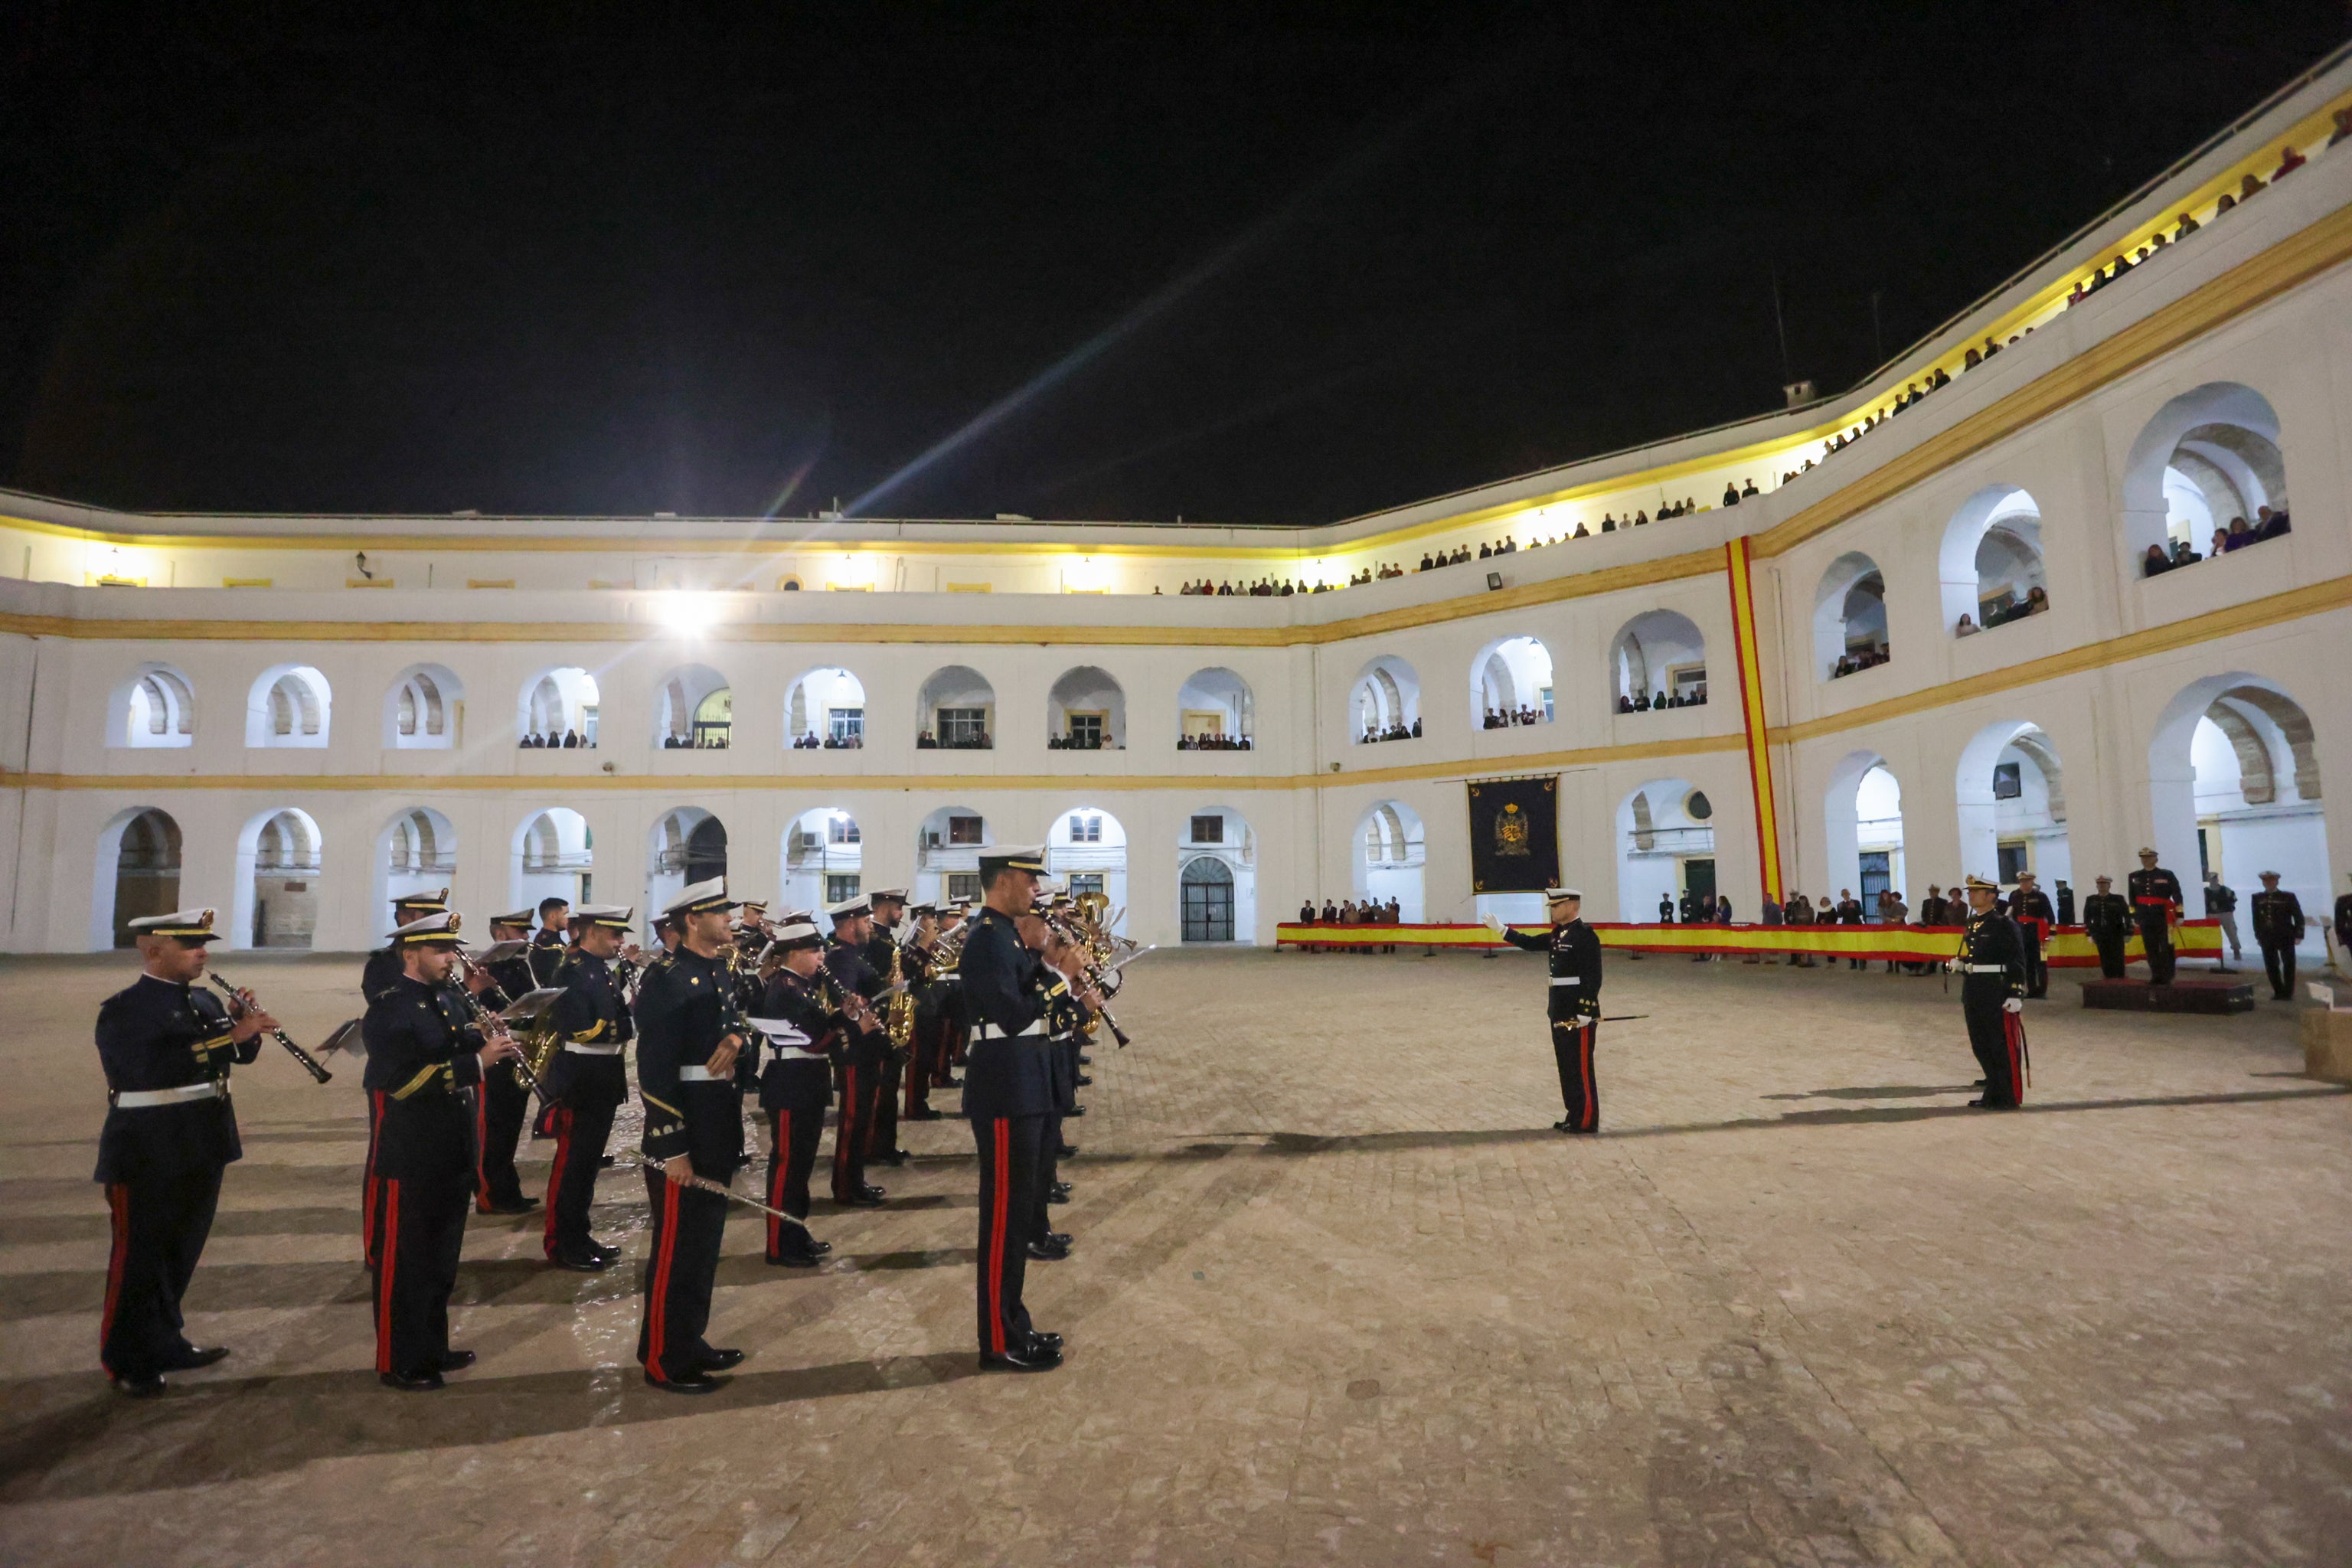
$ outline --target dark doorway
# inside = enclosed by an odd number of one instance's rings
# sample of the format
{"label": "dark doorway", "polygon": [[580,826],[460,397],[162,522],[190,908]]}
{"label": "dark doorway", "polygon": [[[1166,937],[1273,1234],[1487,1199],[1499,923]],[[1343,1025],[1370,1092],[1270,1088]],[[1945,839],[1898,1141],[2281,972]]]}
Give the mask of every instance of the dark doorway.
{"label": "dark doorway", "polygon": [[1703,900],[1711,903],[1716,892],[1716,862],[1710,858],[1686,859],[1683,863],[1685,890],[1696,901]]}
{"label": "dark doorway", "polygon": [[1878,894],[1891,886],[1890,851],[1863,852],[1860,856],[1860,900],[1864,906],[1866,916],[1875,911]]}
{"label": "dark doorway", "polygon": [[689,832],[686,848],[685,878],[688,885],[724,876],[727,869],[727,835],[721,820],[712,816],[705,818]]}
{"label": "dark doorway", "polygon": [[112,924],[112,946],[121,950],[136,945],[128,923],[131,920],[175,911],[179,894],[182,858],[182,837],[173,818],[152,808],[138,814],[122,830],[118,852]]}
{"label": "dark doorway", "polygon": [[1181,940],[1186,942],[1229,942],[1234,941],[1234,889],[1232,872],[1223,861],[1212,857],[1200,857],[1186,864],[1181,872]]}

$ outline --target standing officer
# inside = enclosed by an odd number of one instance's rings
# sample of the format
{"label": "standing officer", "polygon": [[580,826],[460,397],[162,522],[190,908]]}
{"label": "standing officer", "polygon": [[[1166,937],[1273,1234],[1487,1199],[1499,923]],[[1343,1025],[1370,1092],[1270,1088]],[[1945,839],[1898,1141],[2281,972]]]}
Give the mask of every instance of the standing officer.
{"label": "standing officer", "polygon": [[1963,975],[1962,1004],[1971,1047],[1985,1073],[1983,1096],[1969,1103],[1974,1108],[2013,1109],[2021,1105],[2027,1055],[2021,1016],[2026,969],[2025,943],[2014,920],[1996,910],[1999,886],[1970,875],[1964,885],[1969,909],[1959,953],[1949,963]]}
{"label": "standing officer", "polygon": [[2252,898],[2252,925],[2263,957],[2266,971],[2276,1000],[2293,1000],[2296,966],[2296,949],[2307,921],[2294,893],[2279,889],[2280,874],[2273,870],[2259,873],[2263,889]]}
{"label": "standing officer", "polygon": [[2076,924],[2076,903],[2074,891],[2064,878],[2056,879],[2053,891],[2057,922],[2062,928]]}
{"label": "standing officer", "polygon": [[376,1369],[385,1385],[411,1392],[439,1389],[445,1373],[471,1364],[475,1354],[448,1345],[447,1301],[455,1284],[474,1171],[475,1095],[487,1069],[519,1054],[502,1029],[487,1039],[467,1017],[463,1000],[446,983],[457,951],[458,917],[444,912],[400,928],[391,935],[404,958],[401,979],[370,1004],[362,1026],[367,1053],[364,1086],[384,1097],[377,1158]]}
{"label": "standing officer", "polygon": [[1058,931],[1034,913],[1016,922],[1025,946],[1041,954],[1050,970],[1066,983],[1063,990],[1049,996],[1045,1020],[1053,1108],[1045,1121],[1027,1249],[1031,1258],[1059,1261],[1070,1257],[1074,1237],[1053,1229],[1047,1205],[1069,1200],[1071,1187],[1058,1179],[1059,1151],[1064,1148],[1063,1119],[1076,1112],[1078,1035],[1087,1019],[1087,1011],[1067,988],[1076,984],[1084,955]]}
{"label": "standing officer", "polygon": [[[888,1039],[888,1013],[902,1004],[898,997],[879,1007],[885,1026],[885,1047],[881,1065],[875,1076],[876,1094],[870,1158],[896,1167],[904,1165],[910,1156],[899,1143],[898,1121],[904,1078],[909,1071],[911,1054],[911,1030],[906,1045]],[[898,934],[908,900],[906,889],[890,889],[872,893],[868,934],[861,953],[883,986],[892,985],[895,962],[898,982],[911,984],[920,976],[916,956],[904,949]],[[911,994],[902,994],[905,1006],[912,1007]]]}
{"label": "standing officer", "polygon": [[1598,1100],[1593,1055],[1599,1018],[1601,952],[1598,936],[1580,919],[1580,890],[1554,887],[1546,895],[1551,931],[1544,937],[1513,931],[1490,913],[1486,922],[1514,947],[1549,953],[1549,1016],[1566,1114],[1554,1127],[1571,1135],[1598,1133]]}
{"label": "standing officer", "polygon": [[2096,878],[2096,891],[2084,899],[2083,911],[2084,929],[2098,952],[2103,976],[2110,980],[2126,977],[2126,944],[2134,919],[2129,900],[2112,890],[2112,878],[2103,875]]}
{"label": "standing officer", "polygon": [[[969,1047],[970,1019],[955,957],[933,965],[941,988],[940,993],[939,1054],[933,1081],[934,1088],[961,1088],[953,1070],[964,1065]],[[941,941],[954,940],[960,951],[971,913],[967,903],[958,900],[943,906],[940,912]]]}
{"label": "standing officer", "polygon": [[732,942],[725,883],[722,877],[687,887],[664,911],[681,934],[676,949],[649,965],[635,1002],[639,1089],[646,1117],[641,1147],[652,1214],[651,1249],[644,1279],[645,1303],[637,1352],[648,1384],[677,1394],[703,1394],[724,1385],[709,1374],[740,1363],[741,1350],[714,1348],[704,1339],[727,1208],[724,1196],[687,1184],[694,1175],[726,1185],[743,1163],[741,1098],[733,1071],[749,1028],[735,1006],[727,954]]}
{"label": "standing officer", "polygon": [[553,977],[563,992],[545,1018],[562,1044],[550,1061],[542,1084],[549,1100],[542,1119],[557,1143],[549,1180],[543,1247],[546,1258],[560,1268],[599,1273],[622,1255],[620,1249],[594,1239],[589,1226],[595,1185],[616,1111],[626,1099],[628,1085],[623,1051],[635,1031],[612,964],[633,924],[631,907],[584,904],[572,914],[572,944]]}
{"label": "standing officer", "polygon": [[1036,882],[1045,870],[1043,848],[983,849],[979,861],[984,903],[963,946],[960,967],[973,1027],[965,1072],[963,1105],[980,1154],[977,1299],[981,1369],[1027,1372],[1050,1370],[1063,1362],[1060,1336],[1035,1331],[1022,1298],[1048,1119],[1055,1107],[1045,1014],[1053,997],[1068,990],[1024,943],[1016,922],[1032,911]]}
{"label": "standing officer", "polygon": [[111,1247],[100,1335],[100,1361],[118,1389],[137,1398],[163,1392],[165,1373],[211,1365],[231,1353],[226,1347],[195,1348],[184,1336],[180,1303],[208,1238],[226,1165],[241,1158],[241,1144],[227,1088],[231,1067],[254,1061],[261,1032],[277,1022],[256,1005],[233,1023],[220,998],[193,988],[205,971],[214,911],[197,909],[130,921],[145,972],[139,980],[101,1005],[94,1035],[110,1095],[94,1179],[104,1184],[111,1216]]}
{"label": "standing officer", "polygon": [[2176,959],[2168,931],[2184,909],[2180,885],[2172,872],[2158,867],[2157,850],[2145,847],[2138,854],[2142,868],[2128,875],[2127,889],[2149,967],[2152,984],[2170,984],[2174,976]]}
{"label": "standing officer", "polygon": [[2009,914],[2020,928],[2025,963],[2026,998],[2040,999],[2047,996],[2048,971],[2044,949],[2057,919],[2049,897],[2039,889],[2033,872],[2020,871],[2016,891],[2011,896]]}
{"label": "standing officer", "polygon": [[[831,1194],[836,1205],[874,1207],[883,1203],[887,1189],[866,1181],[866,1164],[872,1149],[881,1068],[887,1051],[887,1035],[877,1013],[870,1011],[850,1025],[841,1072],[842,1100],[836,1124]],[[824,954],[824,966],[839,988],[871,1002],[887,987],[863,954],[870,935],[870,902],[861,896],[826,906],[834,934]]]}
{"label": "standing officer", "polygon": [[[760,1103],[771,1124],[772,1139],[766,1200],[769,1205],[805,1221],[810,1210],[810,1178],[826,1110],[832,1101],[831,1066],[851,1025],[847,1011],[865,1012],[863,1000],[839,989],[824,970],[823,940],[813,921],[790,919],[775,928],[769,953],[782,963],[767,983],[759,1014],[748,1021],[765,1037],[768,1049],[760,1079]],[[766,1261],[773,1266],[814,1268],[831,1249],[831,1244],[814,1240],[805,1230],[772,1219],[767,1224]]]}
{"label": "standing officer", "polygon": [[[486,1075],[478,1101],[476,1207],[479,1213],[508,1215],[527,1213],[540,1203],[523,1193],[514,1160],[523,1127],[530,1115],[530,1094],[512,1065],[500,1064]],[[534,990],[552,985],[565,952],[559,942],[555,946],[535,945],[490,965],[473,967],[468,978],[485,972],[509,1003]],[[530,934],[531,918],[527,910],[513,910],[491,917],[489,928],[493,943],[522,940]]]}
{"label": "standing officer", "polygon": [[915,982],[912,1056],[905,1073],[905,1099],[901,1112],[902,1121],[943,1120],[943,1114],[929,1103],[929,1094],[944,1062],[941,1037],[943,990],[938,950],[940,929],[936,906],[928,903],[910,906],[915,929],[911,939],[902,949]]}

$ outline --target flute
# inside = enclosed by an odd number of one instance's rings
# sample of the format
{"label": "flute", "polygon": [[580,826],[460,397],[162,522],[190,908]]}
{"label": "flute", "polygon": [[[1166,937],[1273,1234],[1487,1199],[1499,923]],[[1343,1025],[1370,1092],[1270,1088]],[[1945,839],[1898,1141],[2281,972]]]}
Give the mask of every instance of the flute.
{"label": "flute", "polygon": [[[317,1082],[323,1084],[331,1079],[331,1072],[290,1038],[282,1028],[273,1027],[268,1031],[277,1042],[291,1054]],[[211,980],[232,999],[240,1013],[257,1006],[250,994],[234,986],[217,973],[208,973],[206,978]]]}

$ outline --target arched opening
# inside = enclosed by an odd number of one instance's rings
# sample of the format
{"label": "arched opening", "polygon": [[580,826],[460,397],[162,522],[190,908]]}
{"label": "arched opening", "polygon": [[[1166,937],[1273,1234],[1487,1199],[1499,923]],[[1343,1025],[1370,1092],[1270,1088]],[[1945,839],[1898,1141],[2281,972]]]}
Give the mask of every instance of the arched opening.
{"label": "arched opening", "polygon": [[383,745],[387,749],[448,749],[457,745],[464,697],[463,686],[454,673],[439,664],[419,664],[401,672],[386,693]]}
{"label": "arched opening", "polygon": [[1254,695],[1247,682],[1231,668],[1213,667],[1196,671],[1185,679],[1179,691],[1180,750],[1251,750],[1254,743]]}
{"label": "arched opening", "polygon": [[99,834],[89,946],[94,950],[126,949],[136,944],[128,921],[178,910],[182,861],[182,834],[174,819],[158,808],[138,807],[118,814]]}
{"label": "arched opening", "polygon": [[1124,933],[1128,901],[1128,844],[1124,827],[1116,817],[1097,806],[1083,805],[1060,813],[1048,831],[1046,860],[1048,875],[1065,880],[1073,894],[1099,893],[1109,900],[1110,930]]}
{"label": "arched opening", "polygon": [[250,689],[247,712],[247,745],[251,748],[270,747],[323,748],[328,742],[331,716],[331,691],[325,677],[313,667],[288,664],[266,669]]}
{"label": "arched opening", "polygon": [[1417,675],[1411,665],[1394,656],[1381,656],[1369,662],[1358,675],[1349,696],[1350,734],[1355,744],[1414,739],[1420,736]]}
{"label": "arched opening", "polygon": [[1211,805],[1190,813],[1178,846],[1181,940],[1186,942],[1251,942],[1255,939],[1255,847],[1254,833],[1244,816],[1233,808]]}
{"label": "arched opening", "polygon": [[593,837],[583,816],[568,807],[546,807],[526,818],[517,828],[510,847],[511,907],[534,909],[546,898],[558,898],[574,906],[593,901]]}
{"label": "arched opening", "polygon": [[1865,553],[1851,551],[1832,562],[1817,586],[1813,622],[1813,639],[1817,669],[1823,679],[1835,679],[1887,662],[1890,657],[1884,575],[1876,563]]}
{"label": "arched opening", "polygon": [[949,666],[932,673],[919,689],[917,706],[919,731],[916,742],[918,749],[992,750],[994,729],[994,696],[992,685],[978,671],[964,666]]}
{"label": "arched opening", "polygon": [[289,807],[259,814],[247,821],[238,836],[236,903],[227,939],[238,948],[309,949],[316,930],[319,880],[322,868],[322,835],[314,819],[302,810]]}
{"label": "arched opening", "polygon": [[786,827],[782,866],[785,901],[795,908],[821,911],[824,905],[856,897],[862,890],[862,832],[856,819],[845,809],[824,805],[802,813]]}
{"label": "arched opening", "polygon": [[914,897],[918,902],[961,899],[977,903],[981,896],[978,859],[982,848],[994,842],[988,823],[980,812],[959,805],[937,807],[925,817],[917,831]]}
{"label": "arched opening", "polygon": [[1704,636],[1691,619],[1674,611],[1653,610],[1632,618],[1615,636],[1609,653],[1608,678],[1616,712],[1625,713],[1705,705],[1708,695]]}
{"label": "arched opening", "polygon": [[[1825,805],[1825,861],[1832,884],[1821,893],[1834,900],[1839,889],[1851,888],[1868,913],[1874,911],[1878,892],[1891,888],[1907,900],[1899,784],[1882,758],[1874,752],[1856,752],[1844,758],[1832,772]],[[1979,874],[1990,876],[1990,867]]]}
{"label": "arched opening", "polygon": [[[2189,891],[2189,914],[2202,914],[2202,901],[2193,890],[2209,872],[2239,891],[2242,909],[2265,869],[2281,873],[2281,889],[2295,893],[2307,914],[2326,919],[2333,904],[2315,729],[2306,710],[2280,684],[2248,673],[2210,676],[2188,687],[2165,709],[2151,743],[2149,761],[2155,844],[2162,862]],[[2322,941],[2319,931],[2306,927],[2305,945],[2316,952]]]}
{"label": "arched opening", "polygon": [[543,672],[525,683],[520,696],[517,726],[519,744],[534,748],[593,749],[597,742],[600,694],[597,680],[579,667],[562,667]]}
{"label": "arched opening", "polygon": [[660,684],[656,706],[655,744],[664,749],[726,749],[731,737],[731,690],[725,677],[709,666],[691,665],[671,672]]}
{"label": "arched opening", "polygon": [[1098,667],[1084,666],[1065,672],[1048,691],[1046,722],[1048,749],[1082,750],[1124,749],[1126,731],[1123,689],[1113,677]]}
{"label": "arched opening", "polygon": [[1360,904],[1367,900],[1385,903],[1392,900],[1399,905],[1399,923],[1420,923],[1424,920],[1423,895],[1425,841],[1422,820],[1411,806],[1397,801],[1382,801],[1369,807],[1360,821],[1355,837],[1357,851],[1352,857],[1352,895]]}
{"label": "arched opening", "polygon": [[1550,722],[1554,715],[1552,658],[1544,644],[1533,637],[1520,636],[1496,640],[1481,649],[1472,662],[1470,717],[1474,728],[1491,730]]}
{"label": "arched opening", "polygon": [[667,811],[656,820],[650,831],[650,854],[646,908],[656,914],[687,887],[727,874],[727,835],[723,823],[709,811],[694,806],[681,806]]}
{"label": "arched opening", "polygon": [[2031,722],[2003,721],[1982,728],[1961,751],[1955,779],[1962,872],[1997,879],[2003,886],[2014,885],[2021,871],[2032,871],[2046,892],[2072,876],[2063,765],[2049,735]]}
{"label": "arched opening", "polygon": [[448,818],[436,809],[411,807],[395,814],[379,835],[379,865],[370,918],[381,918],[394,898],[419,892],[437,892],[454,882],[457,859],[457,834]]}
{"label": "arched opening", "polygon": [[2037,504],[2029,493],[2015,486],[1995,485],[1979,490],[1959,507],[1947,526],[1938,558],[1942,611],[1948,634],[1961,636],[2024,618],[2049,608],[2042,546],[2042,521]]}
{"label": "arched opening", "polygon": [[2231,534],[2242,519],[2245,544],[2285,532],[2289,501],[2280,421],[2266,398],[2242,384],[2217,383],[2199,386],[2165,403],[2137,438],[2126,462],[2122,494],[2126,542],[2144,570],[2151,546],[2170,557],[2179,550],[2210,557],[2216,530]]}
{"label": "arched opening", "polygon": [[151,662],[141,665],[130,679],[116,689],[110,700],[107,735],[109,746],[138,748],[190,746],[193,742],[194,710],[192,687],[184,673],[170,665]]}
{"label": "arched opening", "polygon": [[1622,800],[1616,813],[1619,918],[1628,922],[1659,921],[1662,902],[1679,921],[1683,894],[1712,899],[1717,890],[1713,804],[1685,779],[1668,778],[1645,782]]}
{"label": "arched opening", "polygon": [[825,667],[807,672],[794,680],[786,695],[785,741],[792,749],[857,749],[863,746],[867,705],[862,684],[845,668]]}

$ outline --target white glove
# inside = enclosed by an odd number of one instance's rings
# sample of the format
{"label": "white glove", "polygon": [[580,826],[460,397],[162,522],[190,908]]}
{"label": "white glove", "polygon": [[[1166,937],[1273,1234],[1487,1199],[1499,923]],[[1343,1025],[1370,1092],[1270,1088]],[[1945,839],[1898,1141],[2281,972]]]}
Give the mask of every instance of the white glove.
{"label": "white glove", "polygon": [[1493,912],[1489,911],[1484,917],[1484,923],[1497,935],[1504,934],[1506,928],[1504,922]]}
{"label": "white glove", "polygon": [[2022,1000],[2014,996],[2005,999],[2002,1005],[2004,1011],[2012,1014],[2022,1013]]}

